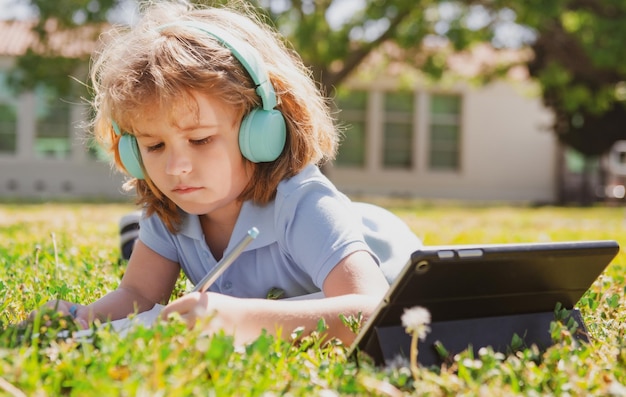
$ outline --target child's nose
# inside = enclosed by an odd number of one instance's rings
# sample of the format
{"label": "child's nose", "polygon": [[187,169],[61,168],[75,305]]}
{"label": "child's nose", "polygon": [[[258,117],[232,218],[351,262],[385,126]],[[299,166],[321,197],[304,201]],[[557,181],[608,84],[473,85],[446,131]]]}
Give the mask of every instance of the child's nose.
{"label": "child's nose", "polygon": [[192,168],[192,164],[189,156],[182,150],[172,150],[169,155],[166,166],[166,173],[172,175],[177,175],[184,174],[190,172]]}

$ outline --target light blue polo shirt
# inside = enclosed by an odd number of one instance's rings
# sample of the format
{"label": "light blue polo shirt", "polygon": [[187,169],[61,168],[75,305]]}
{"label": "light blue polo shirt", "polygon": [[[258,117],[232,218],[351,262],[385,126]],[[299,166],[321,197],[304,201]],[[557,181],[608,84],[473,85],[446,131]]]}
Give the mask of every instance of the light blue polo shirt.
{"label": "light blue polo shirt", "polygon": [[[275,288],[284,291],[284,298],[295,297],[320,291],[328,274],[343,258],[356,251],[368,251],[378,263],[389,282],[408,261],[410,254],[421,246],[421,242],[401,220],[389,211],[373,205],[352,202],[329,181],[316,166],[310,165],[297,175],[278,184],[276,199],[264,206],[259,206],[250,201],[244,202],[226,251],[230,251],[253,226],[259,228],[259,236],[249,244],[240,256],[208,290],[238,297],[265,298],[270,290]],[[193,284],[198,283],[217,263],[206,243],[198,216],[194,215],[184,215],[182,226],[177,234],[171,234],[157,215],[140,220],[139,239],[147,246],[160,255],[179,264],[186,275]]]}

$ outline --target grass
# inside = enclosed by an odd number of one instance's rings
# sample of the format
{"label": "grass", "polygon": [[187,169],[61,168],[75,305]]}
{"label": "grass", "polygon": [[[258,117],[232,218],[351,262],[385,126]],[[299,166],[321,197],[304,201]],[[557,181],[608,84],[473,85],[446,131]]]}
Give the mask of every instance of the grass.
{"label": "grass", "polygon": [[[91,343],[56,338],[58,331],[74,328],[70,320],[52,312],[43,313],[29,328],[18,325],[32,311],[51,299],[59,298],[87,303],[115,288],[124,270],[118,259],[117,220],[132,208],[126,205],[75,204],[0,204],[0,395],[66,395],[70,396],[139,395],[185,396],[190,395],[294,395],[389,395],[626,395],[626,356],[625,253],[621,253],[593,285],[578,305],[592,338],[590,344],[579,344],[566,325],[554,322],[552,332],[556,344],[543,353],[532,346],[507,356],[483,348],[475,358],[469,350],[457,355],[452,366],[441,368],[421,368],[413,374],[407,366],[377,367],[366,359],[358,365],[346,356],[346,348],[340,342],[325,340],[323,324],[310,336],[297,343],[291,342],[292,330],[285,330],[281,339],[262,334],[253,344],[236,348],[228,335],[218,334],[210,337],[186,329],[178,322],[161,323],[150,329],[137,328],[124,337],[105,329],[99,330]],[[488,206],[465,206],[456,204],[415,202],[407,200],[378,200],[381,204],[400,215],[428,245],[449,244],[612,239],[626,247],[626,216],[623,208],[616,207],[575,208]]]}

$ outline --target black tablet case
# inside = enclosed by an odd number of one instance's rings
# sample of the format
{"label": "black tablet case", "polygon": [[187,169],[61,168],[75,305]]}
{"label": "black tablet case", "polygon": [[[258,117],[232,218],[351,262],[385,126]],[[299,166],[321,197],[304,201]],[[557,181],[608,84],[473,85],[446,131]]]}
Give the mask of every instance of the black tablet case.
{"label": "black tablet case", "polygon": [[419,362],[425,366],[442,364],[442,359],[433,348],[437,340],[453,355],[471,346],[476,353],[480,347],[490,346],[496,351],[505,352],[510,345],[514,334],[523,338],[525,345],[537,344],[542,349],[552,344],[549,329],[550,322],[555,320],[554,311],[558,301],[565,309],[572,310],[571,315],[584,330],[584,323],[574,306],[620,250],[617,242],[611,240],[603,241],[442,246],[423,247],[414,253],[352,345],[349,353],[354,356],[359,349],[371,356],[377,364],[389,364],[399,356],[409,357],[410,338],[401,323],[401,316],[406,308],[421,306],[429,310],[432,317],[431,330],[426,339],[419,344]]}

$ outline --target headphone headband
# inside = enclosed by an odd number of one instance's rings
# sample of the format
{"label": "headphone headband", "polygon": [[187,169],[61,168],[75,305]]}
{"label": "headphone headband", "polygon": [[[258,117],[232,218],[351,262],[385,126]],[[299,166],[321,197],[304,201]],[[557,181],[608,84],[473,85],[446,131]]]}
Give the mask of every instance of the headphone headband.
{"label": "headphone headband", "polygon": [[233,55],[244,67],[256,86],[256,91],[262,102],[262,108],[265,110],[273,110],[277,105],[277,101],[274,89],[269,79],[269,75],[264,65],[261,61],[261,56],[256,49],[246,42],[237,38],[225,30],[209,24],[195,21],[178,21],[158,26],[157,31],[162,31],[170,27],[186,27],[199,30],[209,35],[217,40],[223,46],[230,50]]}

